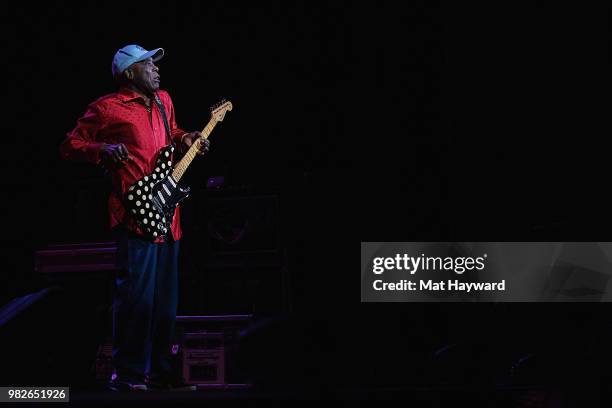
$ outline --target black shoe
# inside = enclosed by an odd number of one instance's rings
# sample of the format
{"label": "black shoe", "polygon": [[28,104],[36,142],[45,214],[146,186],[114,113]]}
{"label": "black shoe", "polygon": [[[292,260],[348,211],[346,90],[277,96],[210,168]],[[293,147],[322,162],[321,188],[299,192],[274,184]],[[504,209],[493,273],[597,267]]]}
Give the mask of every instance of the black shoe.
{"label": "black shoe", "polygon": [[140,382],[118,381],[111,381],[108,385],[109,390],[117,392],[141,392],[148,391],[148,386],[145,384]]}

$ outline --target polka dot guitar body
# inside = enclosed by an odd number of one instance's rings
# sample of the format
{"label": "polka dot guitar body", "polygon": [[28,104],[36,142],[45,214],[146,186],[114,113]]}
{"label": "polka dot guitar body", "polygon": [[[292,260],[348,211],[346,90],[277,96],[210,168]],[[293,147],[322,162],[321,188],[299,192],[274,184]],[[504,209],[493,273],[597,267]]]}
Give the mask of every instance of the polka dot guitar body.
{"label": "polka dot guitar body", "polygon": [[142,231],[151,239],[163,237],[169,232],[177,204],[189,196],[190,188],[180,186],[172,176],[172,154],[175,146],[170,145],[161,149],[153,172],[137,181],[129,187],[127,195],[127,206]]}

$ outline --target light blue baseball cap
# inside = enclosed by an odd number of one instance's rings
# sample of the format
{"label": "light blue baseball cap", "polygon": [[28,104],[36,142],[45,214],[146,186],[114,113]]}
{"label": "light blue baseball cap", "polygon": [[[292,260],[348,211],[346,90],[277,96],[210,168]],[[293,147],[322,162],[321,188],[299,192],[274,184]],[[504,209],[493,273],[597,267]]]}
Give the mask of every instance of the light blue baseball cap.
{"label": "light blue baseball cap", "polygon": [[142,61],[148,58],[152,58],[154,62],[160,60],[164,55],[164,50],[161,48],[157,48],[153,50],[149,51],[138,45],[132,45],[128,45],[118,50],[113,58],[112,67],[112,73],[114,77],[119,75],[132,64],[138,62]]}

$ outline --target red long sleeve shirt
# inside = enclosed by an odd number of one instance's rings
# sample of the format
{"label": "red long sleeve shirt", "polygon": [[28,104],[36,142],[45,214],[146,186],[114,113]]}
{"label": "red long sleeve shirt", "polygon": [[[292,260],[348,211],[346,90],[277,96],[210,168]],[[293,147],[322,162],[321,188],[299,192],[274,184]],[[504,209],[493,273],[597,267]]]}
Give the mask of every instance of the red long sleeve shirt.
{"label": "red long sleeve shirt", "polygon": [[[101,160],[100,153],[104,144],[114,144],[123,143],[127,149],[132,160],[125,160],[123,164],[111,169],[112,191],[108,201],[111,228],[123,223],[132,232],[143,234],[134,219],[128,214],[122,200],[128,188],[137,180],[151,173],[154,168],[159,150],[163,147],[171,143],[171,137],[178,145],[183,134],[187,133],[177,127],[172,101],[167,91],[159,90],[157,94],[164,105],[171,132],[170,137],[167,136],[162,116],[155,103],[151,100],[151,108],[147,107],[143,98],[132,90],[122,87],[115,93],[104,96],[90,104],[85,114],[78,119],[76,127],[69,133],[60,147],[61,158],[98,164]],[[181,239],[180,211],[177,205],[171,228],[172,237],[176,240]],[[155,242],[163,242],[162,238]]]}

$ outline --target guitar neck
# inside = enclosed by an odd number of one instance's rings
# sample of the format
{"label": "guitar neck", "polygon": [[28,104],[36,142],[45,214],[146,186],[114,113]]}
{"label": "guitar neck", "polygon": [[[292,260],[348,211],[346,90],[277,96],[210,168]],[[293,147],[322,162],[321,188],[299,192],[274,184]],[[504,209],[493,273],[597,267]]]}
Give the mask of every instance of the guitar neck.
{"label": "guitar neck", "polygon": [[195,157],[200,148],[201,143],[203,139],[207,139],[216,125],[217,121],[212,118],[202,131],[200,137],[194,141],[189,149],[175,167],[172,173],[172,177],[177,181],[179,181]]}

